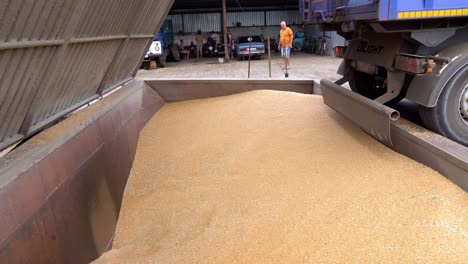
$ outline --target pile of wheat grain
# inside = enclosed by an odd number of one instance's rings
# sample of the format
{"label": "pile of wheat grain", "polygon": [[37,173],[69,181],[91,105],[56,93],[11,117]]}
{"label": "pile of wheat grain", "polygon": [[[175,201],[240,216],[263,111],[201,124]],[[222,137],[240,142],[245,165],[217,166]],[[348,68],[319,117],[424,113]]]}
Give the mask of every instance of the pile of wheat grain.
{"label": "pile of wheat grain", "polygon": [[422,263],[466,263],[468,256],[468,201],[466,193],[438,173],[385,147],[323,104],[321,97],[284,92],[256,91],[224,97],[168,104],[145,126],[139,141],[136,156],[125,193],[112,250],[99,259],[98,263],[308,263],[363,263],[367,262]]}

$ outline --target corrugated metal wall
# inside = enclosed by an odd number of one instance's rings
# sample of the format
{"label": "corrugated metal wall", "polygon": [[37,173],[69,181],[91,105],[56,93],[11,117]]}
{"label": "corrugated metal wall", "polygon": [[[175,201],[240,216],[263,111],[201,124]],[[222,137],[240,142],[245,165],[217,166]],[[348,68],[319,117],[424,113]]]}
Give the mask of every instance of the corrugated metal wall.
{"label": "corrugated metal wall", "polygon": [[235,27],[236,23],[240,23],[242,27],[243,26],[264,26],[265,22],[265,12],[261,11],[262,12],[237,12],[227,13],[227,25],[230,27]]}
{"label": "corrugated metal wall", "polygon": [[173,15],[170,15],[166,18],[172,20],[173,30],[173,32],[181,32],[179,31],[185,32],[183,25],[183,15],[181,14],[177,14]]}
{"label": "corrugated metal wall", "polygon": [[[276,40],[278,36],[280,30],[280,26],[278,25],[274,25],[276,26],[255,27],[251,27],[231,28],[229,29],[232,33],[235,39],[240,36],[245,35],[254,34],[258,34],[262,35],[265,39],[268,37],[272,38]],[[295,33],[300,31],[298,30],[303,30],[301,26],[288,25],[293,31]]]}
{"label": "corrugated metal wall", "polygon": [[184,32],[195,32],[200,29],[202,32],[210,32],[212,31],[217,32],[221,32],[221,13],[202,13],[200,14],[184,14]]}
{"label": "corrugated metal wall", "polygon": [[0,0],[0,149],[5,147],[93,99],[103,92],[115,88],[134,76],[142,58],[157,31],[172,5],[172,0]]}
{"label": "corrugated metal wall", "polygon": [[[300,15],[299,10],[282,10],[278,11],[256,11],[234,12],[227,12],[227,23],[228,27],[235,27],[239,22],[241,27],[262,26],[275,26],[279,25],[281,21],[285,21],[289,24],[302,24],[302,15]],[[199,28],[203,32],[221,32],[222,28],[221,13],[217,12],[215,13],[202,13],[180,14],[170,14],[167,19],[171,19],[173,23],[173,30],[175,33],[181,31],[185,33],[195,33]]]}
{"label": "corrugated metal wall", "polygon": [[282,22],[280,21],[284,21],[288,24],[301,24],[303,20],[303,18],[301,14],[300,14],[298,10],[283,10],[281,11],[270,11],[266,12],[266,24],[269,25],[278,25]]}

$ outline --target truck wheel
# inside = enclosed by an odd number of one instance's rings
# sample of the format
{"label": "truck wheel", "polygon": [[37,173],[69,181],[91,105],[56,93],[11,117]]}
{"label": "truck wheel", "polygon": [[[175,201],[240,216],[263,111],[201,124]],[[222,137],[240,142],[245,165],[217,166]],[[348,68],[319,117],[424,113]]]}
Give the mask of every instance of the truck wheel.
{"label": "truck wheel", "polygon": [[[373,75],[355,70],[353,70],[353,78],[349,81],[349,85],[352,91],[357,93],[363,96],[373,100],[385,94],[386,92],[384,85],[386,78],[386,74],[385,70],[379,70],[379,74]],[[411,82],[412,79],[407,76],[401,90],[402,92],[395,98],[384,104],[391,105],[397,103],[405,98],[406,91]]]}
{"label": "truck wheel", "polygon": [[175,45],[171,45],[170,47],[171,55],[172,59],[176,62],[179,62],[181,60],[180,53],[178,49]]}
{"label": "truck wheel", "polygon": [[468,146],[468,66],[465,66],[455,74],[445,86],[436,104],[436,106],[431,108],[422,106],[419,107],[420,116],[426,127],[463,145]]}
{"label": "truck wheel", "polygon": [[164,56],[159,57],[157,58],[157,62],[158,66],[162,68],[166,67],[166,57]]}

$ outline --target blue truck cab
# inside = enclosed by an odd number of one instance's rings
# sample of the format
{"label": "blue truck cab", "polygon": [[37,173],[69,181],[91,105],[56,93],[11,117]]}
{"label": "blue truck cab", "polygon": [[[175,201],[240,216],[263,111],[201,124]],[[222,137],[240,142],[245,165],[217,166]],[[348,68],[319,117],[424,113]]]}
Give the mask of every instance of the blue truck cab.
{"label": "blue truck cab", "polygon": [[468,0],[321,0],[300,0],[300,10],[306,23],[319,23],[324,31],[335,31],[347,40],[347,47],[337,47],[334,54],[343,54],[344,61],[337,72],[344,77],[336,83],[343,84],[347,82],[353,91],[383,104],[392,104],[405,98],[418,104],[421,119],[426,127],[468,147]]}

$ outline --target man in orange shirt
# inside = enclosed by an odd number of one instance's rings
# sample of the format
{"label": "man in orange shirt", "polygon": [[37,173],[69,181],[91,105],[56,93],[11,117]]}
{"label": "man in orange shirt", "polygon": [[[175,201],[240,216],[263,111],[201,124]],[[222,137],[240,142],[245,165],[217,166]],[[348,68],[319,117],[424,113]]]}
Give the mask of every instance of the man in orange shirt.
{"label": "man in orange shirt", "polygon": [[290,67],[290,51],[292,47],[293,39],[293,31],[288,27],[287,26],[285,20],[280,23],[281,28],[280,33],[280,39],[279,43],[278,48],[281,52],[281,56],[285,59],[285,63],[289,69]]}

